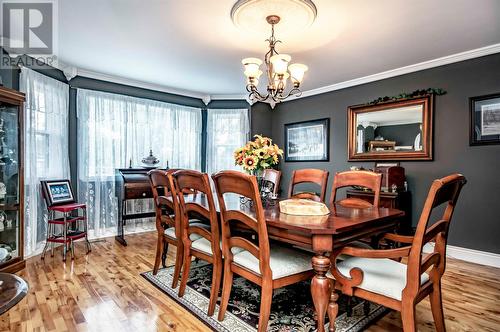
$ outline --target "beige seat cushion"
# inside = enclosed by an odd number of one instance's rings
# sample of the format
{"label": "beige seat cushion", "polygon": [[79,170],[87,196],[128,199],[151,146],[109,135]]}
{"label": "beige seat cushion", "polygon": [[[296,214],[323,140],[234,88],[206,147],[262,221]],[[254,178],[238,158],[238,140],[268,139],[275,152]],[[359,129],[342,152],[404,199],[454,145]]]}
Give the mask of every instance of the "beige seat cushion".
{"label": "beige seat cushion", "polygon": [[[350,276],[349,272],[352,268],[357,267],[363,271],[363,279],[361,284],[357,287],[368,291],[390,297],[397,300],[401,300],[403,290],[406,286],[407,268],[405,264],[388,259],[380,259],[356,257],[349,257],[336,265],[340,272],[346,276]],[[422,285],[429,280],[429,274],[423,273],[420,279]],[[328,271],[327,277],[333,278],[332,274]]]}
{"label": "beige seat cushion", "polygon": [[[166,235],[176,240],[175,227],[170,227],[165,230],[165,235]],[[190,223],[190,226],[196,226],[204,228],[208,230],[210,230],[210,225],[202,223],[196,222],[192,222],[194,223]],[[190,236],[191,241],[195,241],[201,238],[202,236],[198,234],[192,233]]]}
{"label": "beige seat cushion", "polygon": [[[273,245],[270,249],[270,265],[272,272],[273,280],[292,275],[307,271],[312,269],[311,261],[312,255],[303,251],[290,248]],[[233,256],[233,262],[258,274],[261,274],[259,264],[259,260],[249,252],[245,250]]]}
{"label": "beige seat cushion", "polygon": [[[211,242],[206,239],[207,238],[201,237],[195,241],[192,242],[191,247],[198,250],[203,252],[211,256],[213,254],[212,251]],[[236,254],[242,251],[244,249],[236,247],[234,247],[230,250],[235,254]],[[222,247],[222,240],[220,243],[221,249]]]}

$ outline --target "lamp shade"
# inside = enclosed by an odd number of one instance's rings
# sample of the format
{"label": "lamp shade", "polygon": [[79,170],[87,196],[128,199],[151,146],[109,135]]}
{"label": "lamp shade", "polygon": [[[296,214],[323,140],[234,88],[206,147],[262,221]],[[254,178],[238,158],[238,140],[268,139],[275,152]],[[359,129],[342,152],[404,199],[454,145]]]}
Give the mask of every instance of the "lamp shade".
{"label": "lamp shade", "polygon": [[289,71],[291,76],[291,79],[294,84],[298,84],[302,83],[304,76],[305,73],[308,69],[307,65],[296,63],[295,64],[291,64],[288,68]]}
{"label": "lamp shade", "polygon": [[259,75],[259,71],[262,75],[262,71],[258,70],[263,61],[257,58],[246,58],[242,60],[242,64],[244,65],[245,70],[244,72],[247,77],[257,77],[258,74]]}
{"label": "lamp shade", "polygon": [[272,63],[274,73],[278,74],[279,75],[285,74],[287,72],[288,64],[292,57],[286,54],[275,54],[277,55],[273,55],[270,59],[271,65]]}

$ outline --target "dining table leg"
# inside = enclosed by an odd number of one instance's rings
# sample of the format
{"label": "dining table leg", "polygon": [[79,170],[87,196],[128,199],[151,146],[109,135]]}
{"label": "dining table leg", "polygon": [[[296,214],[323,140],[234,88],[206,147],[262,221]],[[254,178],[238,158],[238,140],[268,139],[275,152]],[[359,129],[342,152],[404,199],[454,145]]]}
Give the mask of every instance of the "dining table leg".
{"label": "dining table leg", "polygon": [[324,332],[325,320],[325,316],[330,300],[332,289],[331,282],[326,276],[326,274],[330,268],[330,259],[323,253],[317,253],[312,259],[312,266],[315,272],[315,276],[312,278],[311,287],[311,293],[317,317],[317,332]]}

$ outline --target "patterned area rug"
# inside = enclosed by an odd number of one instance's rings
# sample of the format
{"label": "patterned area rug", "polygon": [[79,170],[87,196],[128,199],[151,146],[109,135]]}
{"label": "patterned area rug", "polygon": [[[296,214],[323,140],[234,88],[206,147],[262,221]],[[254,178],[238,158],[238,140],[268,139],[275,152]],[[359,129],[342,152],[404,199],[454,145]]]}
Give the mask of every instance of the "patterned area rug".
{"label": "patterned area rug", "polygon": [[[224,321],[220,322],[217,320],[218,310],[218,304],[215,313],[212,317],[207,316],[212,272],[212,265],[201,262],[197,264],[193,262],[185,294],[182,298],[178,297],[178,289],[171,289],[173,267],[162,268],[155,277],[151,271],[141,274],[150,282],[184,307],[215,331],[230,332],[256,332],[259,316],[260,298],[260,287],[236,275],[234,279],[227,312]],[[279,332],[297,331],[303,332],[316,331],[315,322],[313,318],[314,311],[310,291],[310,282],[308,281],[274,290],[268,331]],[[388,308],[371,303],[369,314],[364,314],[363,305],[364,301],[356,298],[352,299],[352,315],[348,316],[346,311],[347,305],[347,297],[339,296],[339,314],[335,323],[338,332],[352,332],[361,331],[388,312]]]}

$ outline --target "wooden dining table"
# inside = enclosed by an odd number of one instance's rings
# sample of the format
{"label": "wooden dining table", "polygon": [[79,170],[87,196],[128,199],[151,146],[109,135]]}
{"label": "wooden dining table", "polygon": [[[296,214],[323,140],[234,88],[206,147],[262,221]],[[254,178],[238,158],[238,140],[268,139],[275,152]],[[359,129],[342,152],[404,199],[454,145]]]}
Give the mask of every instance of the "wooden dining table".
{"label": "wooden dining table", "polygon": [[[355,208],[342,206],[335,203],[329,206],[330,214],[322,216],[300,216],[281,213],[279,207],[279,201],[275,201],[274,204],[264,204],[265,216],[269,238],[281,242],[289,244],[313,251],[312,264],[315,274],[311,282],[311,294],[317,316],[317,327],[319,332],[325,331],[325,314],[331,300],[335,301],[337,297],[331,297],[333,283],[325,276],[330,268],[330,256],[333,251],[357,240],[395,229],[400,218],[404,216],[404,212],[396,209],[384,208]],[[236,195],[230,195],[226,201],[226,209],[239,210],[250,215],[254,214],[251,202],[242,203],[241,198]],[[199,204],[203,206],[207,206],[205,194],[185,195],[185,201]],[[219,209],[217,200],[215,200],[216,209]]]}

